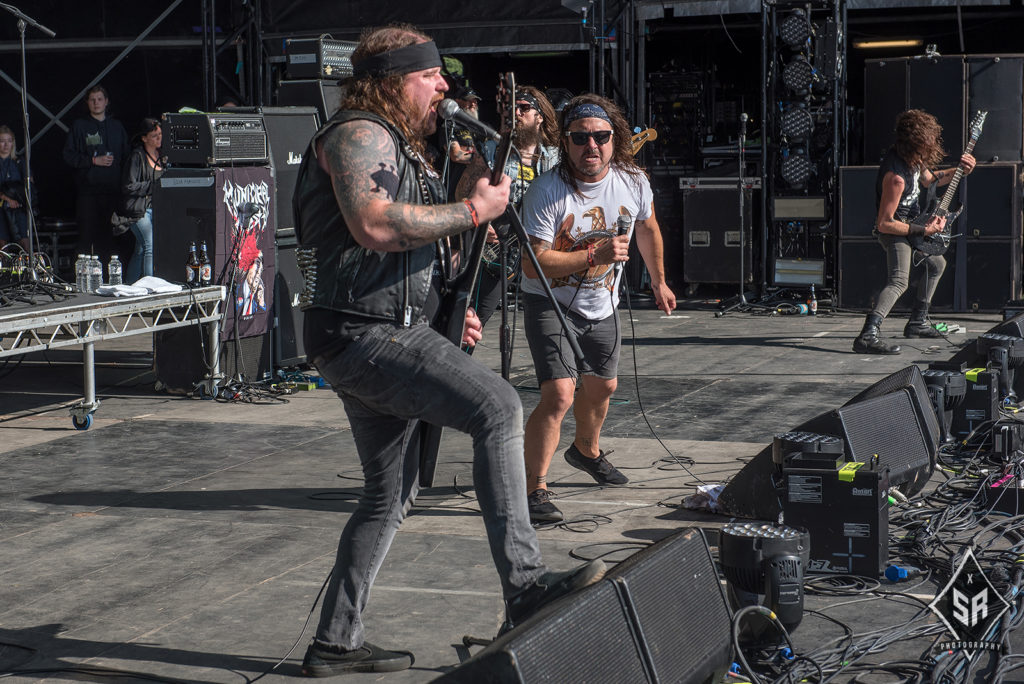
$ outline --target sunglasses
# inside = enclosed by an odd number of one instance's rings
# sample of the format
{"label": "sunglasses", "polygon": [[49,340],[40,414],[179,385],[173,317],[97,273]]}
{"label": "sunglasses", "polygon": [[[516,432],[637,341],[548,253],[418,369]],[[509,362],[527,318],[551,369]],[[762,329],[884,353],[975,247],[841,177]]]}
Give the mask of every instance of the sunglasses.
{"label": "sunglasses", "polygon": [[607,143],[610,139],[612,134],[612,130],[603,130],[599,131],[588,132],[584,131],[572,132],[566,133],[574,145],[581,146],[586,145],[589,138],[593,138],[595,144],[600,145]]}
{"label": "sunglasses", "polygon": [[517,103],[515,109],[519,112],[525,114],[529,112],[534,107],[527,103]]}

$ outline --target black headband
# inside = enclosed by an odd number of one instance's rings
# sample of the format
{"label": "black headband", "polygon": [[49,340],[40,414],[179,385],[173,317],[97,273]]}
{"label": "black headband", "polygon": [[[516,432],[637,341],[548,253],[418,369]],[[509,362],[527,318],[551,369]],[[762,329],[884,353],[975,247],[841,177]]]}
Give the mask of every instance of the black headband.
{"label": "black headband", "polygon": [[442,63],[436,44],[432,41],[422,42],[373,55],[353,63],[353,77],[358,78],[366,75],[379,76],[394,74],[401,75],[422,70],[440,67]]}

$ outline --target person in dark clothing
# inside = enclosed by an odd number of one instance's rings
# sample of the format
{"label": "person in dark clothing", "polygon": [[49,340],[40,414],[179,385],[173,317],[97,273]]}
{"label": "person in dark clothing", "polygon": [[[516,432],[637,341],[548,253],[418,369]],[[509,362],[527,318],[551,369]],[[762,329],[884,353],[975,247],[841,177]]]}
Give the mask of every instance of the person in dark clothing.
{"label": "person in dark clothing", "polygon": [[[25,169],[23,160],[18,158],[15,151],[16,143],[13,131],[8,126],[0,126],[0,247],[10,242],[17,242],[25,251],[30,251],[28,205],[25,193]],[[34,184],[30,183],[33,210],[37,209],[35,201],[36,197]]]}
{"label": "person in dark clothing", "polygon": [[130,284],[143,276],[153,276],[153,227],[152,196],[155,183],[162,176],[163,168],[159,163],[162,132],[159,121],[153,118],[144,118],[137,137],[139,142],[133,149],[124,168],[122,183],[122,202],[119,213],[123,216],[134,220],[129,228],[135,238],[135,248],[125,270],[125,281]]}
{"label": "person in dark clothing", "polygon": [[[910,270],[913,265],[923,264],[927,271],[921,279],[910,319],[903,330],[906,338],[936,338],[944,336],[929,322],[928,313],[931,301],[946,264],[944,256],[915,253],[909,238],[915,235],[933,235],[944,229],[946,218],[933,218],[925,227],[909,223],[917,215],[921,188],[949,185],[956,169],[952,168],[934,172],[928,169],[945,157],[940,136],[942,129],[935,117],[921,110],[913,109],[904,112],[897,119],[895,144],[882,160],[876,178],[876,200],[877,214],[874,232],[886,253],[888,280],[875,299],[874,309],[867,315],[863,329],[853,343],[853,350],[859,353],[882,354],[896,354],[901,351],[899,345],[889,345],[878,338],[880,325],[898,299],[908,288]],[[963,154],[959,165],[968,175],[977,163],[971,154]]]}
{"label": "person in dark clothing", "polygon": [[[472,435],[474,484],[493,561],[501,583],[508,623],[517,624],[549,601],[601,579],[605,568],[600,559],[563,573],[550,571],[543,563],[536,534],[529,522],[522,460],[523,430],[521,403],[513,387],[431,327],[442,303],[438,242],[495,219],[506,209],[511,181],[505,176],[497,186],[482,178],[465,200],[445,204],[446,190],[437,172],[423,157],[427,137],[436,132],[437,106],[447,89],[435,43],[409,25],[366,30],[352,55],[353,71],[339,112],[315,135],[303,158],[295,189],[296,230],[303,256],[306,353],[343,402],[365,477],[360,498],[341,535],[315,638],[308,648],[300,671],[307,676],[328,676],[352,672],[388,672],[411,667],[412,653],[384,649],[365,641],[362,617],[373,583],[401,523],[415,501],[419,482],[418,421],[457,429]],[[480,337],[479,320],[470,312],[463,327],[463,344],[473,345]]]}
{"label": "person in dark clothing", "polygon": [[66,163],[73,168],[77,192],[76,203],[76,219],[78,230],[78,253],[96,253],[104,263],[115,250],[110,218],[118,207],[121,193],[121,172],[130,151],[127,132],[119,121],[106,115],[109,101],[106,89],[100,84],[89,89],[86,98],[89,116],[75,120],[65,142],[63,156]]}

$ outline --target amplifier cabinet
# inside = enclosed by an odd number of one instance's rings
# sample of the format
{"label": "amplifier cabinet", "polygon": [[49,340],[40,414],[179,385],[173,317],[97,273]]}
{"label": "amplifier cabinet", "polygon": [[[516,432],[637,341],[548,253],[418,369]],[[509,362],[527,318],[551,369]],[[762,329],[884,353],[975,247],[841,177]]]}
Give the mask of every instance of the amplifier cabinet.
{"label": "amplifier cabinet", "polygon": [[292,79],[311,78],[340,79],[352,76],[353,70],[351,56],[357,46],[357,42],[336,40],[324,37],[308,38],[285,39],[285,48],[287,64],[286,70],[288,77]]}
{"label": "amplifier cabinet", "polygon": [[170,166],[190,166],[197,167],[236,164],[266,164],[269,158],[267,135],[261,115],[250,113],[164,113],[161,122],[163,140],[162,152]]}
{"label": "amplifier cabinet", "polygon": [[308,144],[320,126],[320,119],[317,108],[313,106],[286,106],[284,107],[263,107],[261,111],[269,142],[271,167],[275,177],[276,209],[276,231],[278,235],[287,234],[293,235],[295,226],[292,199],[299,169]]}
{"label": "amplifier cabinet", "polygon": [[311,106],[316,108],[321,126],[339,109],[345,89],[334,81],[313,79],[283,81],[278,85],[277,96],[277,105],[282,106]]}
{"label": "amplifier cabinet", "polygon": [[279,236],[277,242],[277,273],[275,279],[274,314],[274,364],[278,367],[294,366],[306,363],[306,357],[303,338],[304,316],[300,306],[299,298],[304,286],[304,279],[296,258],[297,240],[293,237],[285,237]]}
{"label": "amplifier cabinet", "polygon": [[264,334],[269,328],[273,300],[276,259],[274,240],[274,180],[269,167],[234,167],[236,168],[168,169],[155,185],[153,196],[154,234],[153,257],[154,275],[172,282],[184,282],[190,243],[206,242],[213,265],[213,283],[227,286],[228,296],[222,326],[222,339],[229,340],[237,333],[241,338]]}
{"label": "amplifier cabinet", "polygon": [[840,192],[839,213],[839,234],[841,238],[871,238],[876,218],[876,192],[875,188],[878,166],[845,166],[839,168],[839,188]]}
{"label": "amplifier cabinet", "polygon": [[682,190],[684,245],[683,252],[684,278],[687,283],[741,283],[740,243],[742,237],[743,245],[742,283],[749,283],[752,279],[752,221],[754,194],[752,190],[745,188],[742,195],[743,213],[740,221],[741,191],[735,187],[705,187]]}

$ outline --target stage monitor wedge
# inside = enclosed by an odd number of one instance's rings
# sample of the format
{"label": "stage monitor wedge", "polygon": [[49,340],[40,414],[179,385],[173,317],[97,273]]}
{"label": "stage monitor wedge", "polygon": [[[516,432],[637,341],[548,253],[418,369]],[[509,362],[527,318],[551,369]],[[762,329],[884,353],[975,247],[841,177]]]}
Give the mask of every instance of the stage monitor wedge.
{"label": "stage monitor wedge", "polygon": [[603,581],[544,606],[538,613],[500,637],[476,655],[436,680],[434,684],[506,684],[588,682],[677,682],[681,684],[701,684],[721,681],[732,660],[731,617],[722,587],[702,531],[692,527],[673,534],[636,553],[610,572]]}

